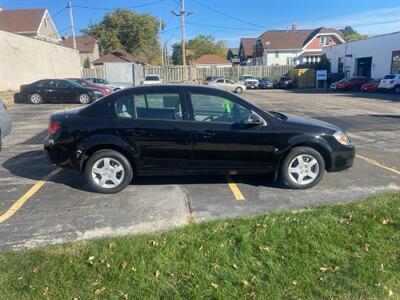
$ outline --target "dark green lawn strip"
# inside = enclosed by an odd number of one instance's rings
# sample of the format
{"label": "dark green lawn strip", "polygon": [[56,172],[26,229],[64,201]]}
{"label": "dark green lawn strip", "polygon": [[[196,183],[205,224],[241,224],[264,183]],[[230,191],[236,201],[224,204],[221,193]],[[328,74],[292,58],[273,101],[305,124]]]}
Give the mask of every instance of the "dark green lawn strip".
{"label": "dark green lawn strip", "polygon": [[315,298],[387,298],[391,295],[395,298],[400,298],[400,193],[383,195],[350,204],[328,206],[300,212],[279,212],[252,217],[195,224],[171,231],[146,235],[104,239],[82,243],[71,243],[66,245],[19,252],[4,252],[0,254],[0,299],[42,299],[47,297],[53,299],[124,299],[126,295],[130,299],[186,299],[209,298],[214,299],[251,298],[267,299],[284,298],[294,299]]}

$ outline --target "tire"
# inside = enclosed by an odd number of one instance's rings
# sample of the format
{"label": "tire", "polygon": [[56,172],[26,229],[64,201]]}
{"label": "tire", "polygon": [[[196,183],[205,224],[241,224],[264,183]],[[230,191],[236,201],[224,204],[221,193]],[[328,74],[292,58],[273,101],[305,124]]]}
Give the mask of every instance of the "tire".
{"label": "tire", "polygon": [[399,86],[395,86],[394,91],[395,94],[400,94],[400,86],[398,85]]}
{"label": "tire", "polygon": [[239,94],[243,92],[243,88],[239,87],[237,87],[235,91],[238,95]]}
{"label": "tire", "polygon": [[[321,180],[324,174],[325,170],[325,163],[323,158],[320,153],[316,150],[312,148],[308,147],[296,147],[291,149],[287,155],[282,163],[281,168],[281,178],[284,183],[289,187],[295,189],[307,189],[312,187],[318,184]],[[309,159],[309,163],[311,163],[315,160],[317,164],[309,165],[304,159]],[[303,164],[300,164],[300,156],[304,157],[303,161]],[[290,172],[291,169],[294,172]]]}
{"label": "tire", "polygon": [[43,103],[43,99],[41,95],[38,93],[34,93],[30,95],[29,99],[32,104],[41,104]]}
{"label": "tire", "polygon": [[[113,194],[122,190],[131,182],[133,174],[131,164],[127,158],[119,152],[106,149],[108,150],[100,150],[96,152],[90,157],[85,166],[85,176],[90,186],[94,191],[105,194]],[[107,158],[109,163],[107,167]],[[114,169],[118,170],[120,171],[115,171]]]}
{"label": "tire", "polygon": [[78,102],[81,104],[89,104],[91,103],[91,99],[89,95],[85,93],[83,93],[79,95],[78,98]]}

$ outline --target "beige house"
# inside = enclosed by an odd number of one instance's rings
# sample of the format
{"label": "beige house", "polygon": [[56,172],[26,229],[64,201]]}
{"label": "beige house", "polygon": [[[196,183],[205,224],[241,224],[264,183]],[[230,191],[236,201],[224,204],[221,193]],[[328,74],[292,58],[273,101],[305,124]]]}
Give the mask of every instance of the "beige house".
{"label": "beige house", "polygon": [[[76,47],[79,52],[81,62],[81,66],[84,66],[86,60],[89,59],[91,66],[92,66],[94,61],[98,59],[100,57],[99,48],[98,44],[95,37],[85,35],[87,36],[77,36],[75,37],[76,43]],[[73,40],[72,36],[66,36],[61,40],[62,45],[66,47],[73,48]]]}
{"label": "beige house", "polygon": [[0,6],[0,30],[6,31],[55,43],[59,43],[61,39],[47,9],[27,9],[5,10]]}

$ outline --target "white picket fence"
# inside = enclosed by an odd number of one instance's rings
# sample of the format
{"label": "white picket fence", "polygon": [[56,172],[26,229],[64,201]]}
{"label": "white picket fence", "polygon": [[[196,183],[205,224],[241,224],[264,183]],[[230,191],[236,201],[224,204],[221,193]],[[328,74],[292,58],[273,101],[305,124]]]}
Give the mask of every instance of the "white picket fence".
{"label": "white picket fence", "polygon": [[[147,66],[135,65],[135,68],[143,68],[143,72],[140,73],[144,75],[158,75],[166,82],[179,82],[188,81],[203,80],[210,76],[223,76],[236,79],[243,75],[251,75],[257,77],[279,77],[289,72],[294,66],[290,65],[274,66],[247,66],[211,67],[181,66],[183,65],[155,66]],[[107,78],[107,75],[103,66],[97,66],[90,69],[83,69],[82,74],[83,77],[96,77]]]}

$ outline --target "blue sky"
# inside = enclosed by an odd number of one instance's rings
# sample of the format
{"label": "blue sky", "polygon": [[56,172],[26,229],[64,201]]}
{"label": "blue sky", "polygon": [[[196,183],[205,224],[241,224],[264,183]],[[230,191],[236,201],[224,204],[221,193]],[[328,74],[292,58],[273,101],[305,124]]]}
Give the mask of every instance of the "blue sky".
{"label": "blue sky", "polygon": [[[297,23],[299,28],[314,28],[322,26],[339,28],[350,25],[362,33],[373,35],[391,32],[400,31],[400,0],[394,0],[273,0],[186,0],[186,10],[194,13],[187,18],[187,38],[189,39],[199,34],[211,34],[218,40],[225,40],[229,47],[237,47],[241,37],[248,37],[257,36],[267,29],[289,29],[292,23]],[[84,28],[91,22],[97,22],[110,10],[120,7],[132,7],[153,2],[154,4],[133,8],[138,12],[147,12],[164,20],[167,24],[163,38],[170,44],[180,40],[179,18],[171,15],[171,10],[177,8],[179,0],[126,0],[73,0],[75,27]],[[53,16],[53,20],[61,34],[70,34],[68,10],[59,11],[67,5],[67,1],[63,0],[0,0],[4,9],[27,8],[47,8]],[[81,8],[77,6],[93,7],[98,9]]]}

